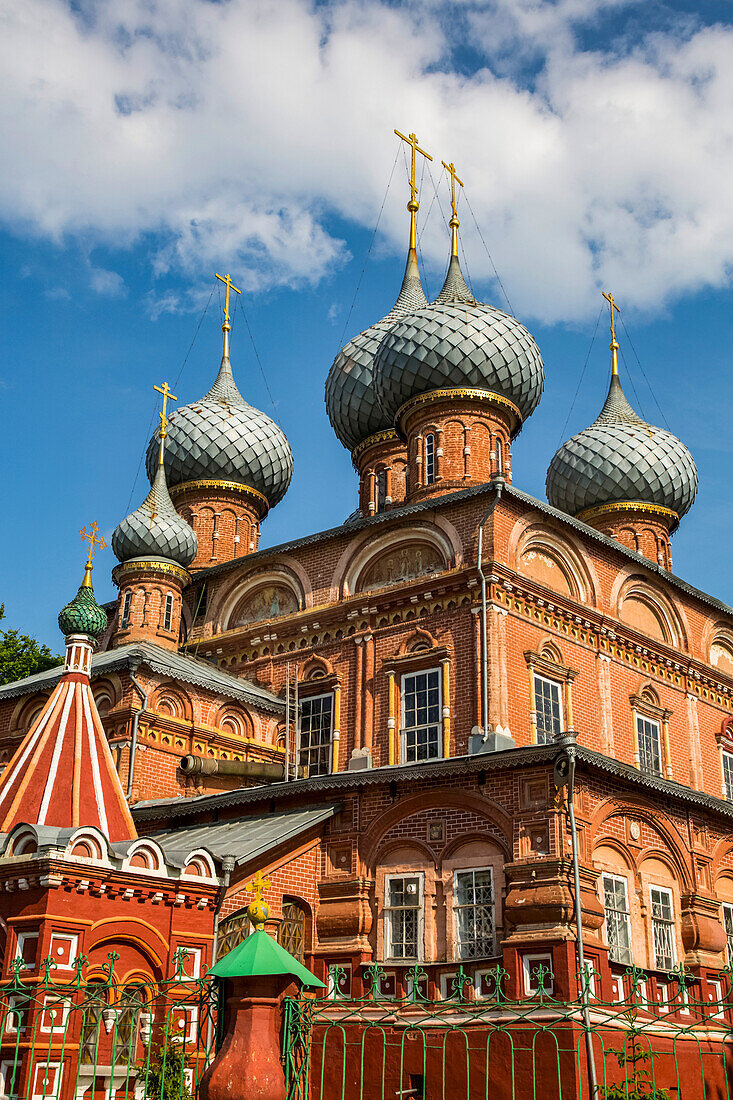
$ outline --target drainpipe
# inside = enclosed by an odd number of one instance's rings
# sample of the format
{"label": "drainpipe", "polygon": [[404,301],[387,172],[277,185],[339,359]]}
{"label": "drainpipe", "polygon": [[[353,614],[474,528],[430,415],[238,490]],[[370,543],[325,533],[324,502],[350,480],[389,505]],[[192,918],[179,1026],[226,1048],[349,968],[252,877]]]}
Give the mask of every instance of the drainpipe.
{"label": "drainpipe", "polygon": [[479,525],[478,534],[478,558],[477,567],[481,580],[482,614],[482,627],[481,632],[482,642],[481,665],[482,695],[482,731],[484,739],[488,736],[488,649],[487,626],[487,578],[483,568],[483,536],[484,526],[492,515],[501,497],[503,486],[505,482],[503,477],[496,477],[490,482],[496,493],[494,500],[487,510]]}
{"label": "drainpipe", "polygon": [[137,748],[138,736],[138,727],[140,714],[147,710],[149,698],[148,694],[136,678],[135,674],[140,665],[135,665],[129,670],[129,674],[131,681],[141,696],[142,702],[142,707],[136,711],[133,717],[133,722],[128,773],[127,794],[129,800],[132,794],[134,774],[134,767]]}
{"label": "drainpipe", "polygon": [[[213,935],[211,965],[210,970],[214,966],[217,960],[219,935],[218,926],[218,918],[225,899],[230,881],[231,874],[235,865],[235,857],[229,855],[222,858],[222,880],[219,895],[213,917]],[[207,1050],[213,1054],[213,1026],[213,1012],[210,1012],[207,1031]],[[222,1004],[219,1002],[219,1009],[218,1018],[221,1019]],[[221,1001],[221,988],[218,995]]]}

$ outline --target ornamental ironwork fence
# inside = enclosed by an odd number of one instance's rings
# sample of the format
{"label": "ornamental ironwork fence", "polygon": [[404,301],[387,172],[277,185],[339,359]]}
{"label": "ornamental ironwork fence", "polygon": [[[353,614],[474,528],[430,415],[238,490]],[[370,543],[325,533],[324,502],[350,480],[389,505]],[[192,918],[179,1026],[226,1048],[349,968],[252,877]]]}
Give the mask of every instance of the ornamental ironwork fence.
{"label": "ornamental ironwork fence", "polygon": [[12,962],[10,979],[0,984],[0,1095],[3,1100],[97,1100],[128,1097],[138,1100],[189,1100],[197,1095],[199,1082],[217,1042],[218,1011],[217,990],[211,981],[189,975],[190,964],[197,959],[181,948],[174,960],[174,972],[169,979],[157,982],[142,975],[121,984],[114,976],[118,953],[110,952],[103,967],[89,968],[87,958],[80,956],[63,969],[51,958],[44,959],[37,973],[19,958]]}
{"label": "ornamental ironwork fence", "polygon": [[567,1100],[592,1097],[592,1086],[588,1078],[588,1045],[592,1046],[597,1100],[730,1100],[733,1065],[733,1024],[730,970],[709,987],[680,967],[665,980],[666,999],[660,1000],[648,974],[632,966],[617,976],[619,997],[611,1002],[599,999],[600,977],[589,969],[583,987],[589,1010],[587,1025],[584,1021],[583,998],[568,1002],[553,997],[553,974],[541,964],[532,971],[533,994],[516,1000],[506,997],[507,975],[500,965],[483,973],[480,991],[460,966],[441,1000],[427,999],[428,974],[420,965],[403,971],[399,985],[403,995],[382,995],[382,967],[366,967],[367,995],[357,998],[339,994],[348,985],[346,971],[331,967],[328,994],[321,998],[305,996],[287,999],[284,1016],[284,1056],[288,1100],[384,1100],[400,1097],[416,1100]]}

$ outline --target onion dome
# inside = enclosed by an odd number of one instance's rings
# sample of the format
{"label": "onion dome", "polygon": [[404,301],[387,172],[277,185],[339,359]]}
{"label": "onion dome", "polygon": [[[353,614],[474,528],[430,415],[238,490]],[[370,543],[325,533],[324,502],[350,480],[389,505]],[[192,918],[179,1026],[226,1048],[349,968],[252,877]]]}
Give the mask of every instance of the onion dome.
{"label": "onion dome", "polygon": [[[170,416],[165,454],[165,467],[168,485],[172,487],[196,480],[222,480],[247,486],[263,495],[271,508],[280,501],[289,487],[293,470],[293,458],[287,438],[282,431],[267,415],[248,404],[239,392],[233,378],[226,345],[218,376],[208,393],[199,401],[176,409]],[[147,455],[147,471],[151,482],[155,479],[160,435],[159,429],[149,444]]]}
{"label": "onion dome", "polygon": [[93,590],[91,576],[92,567],[90,559],[87,563],[82,583],[75,597],[60,612],[58,618],[58,625],[64,636],[83,634],[95,639],[101,635],[108,625],[107,615],[97,602]]}
{"label": "onion dome", "polygon": [[196,535],[191,527],[176,511],[167,488],[164,466],[159,463],[150,491],[139,508],[121,521],[112,534],[112,549],[120,562],[142,558],[165,559],[185,567],[195,559],[198,547]]}
{"label": "onion dome", "polygon": [[350,340],[337,355],[328,374],[325,389],[326,407],[331,424],[340,442],[352,452],[364,440],[382,431],[394,429],[394,420],[385,414],[378,402],[374,386],[374,357],[385,335],[395,321],[428,304],[421,284],[415,247],[410,246],[404,277],[399,295],[391,311],[383,318]]}
{"label": "onion dome", "polygon": [[675,513],[675,525],[690,508],[696,495],[698,478],[695,462],[687,447],[671,433],[648,424],[636,414],[624,394],[615,365],[614,336],[614,369],[607,398],[601,412],[592,425],[563,444],[552,459],[547,473],[546,490],[550,505],[574,516],[605,505],[639,502]]}
{"label": "onion dome", "polygon": [[393,323],[383,340],[375,357],[374,375],[377,398],[387,421],[394,423],[400,408],[412,398],[435,390],[471,388],[489,392],[518,409],[516,432],[521,424],[537,407],[543,391],[544,373],[542,358],[533,337],[517,319],[497,308],[477,301],[465,283],[457,256],[456,229],[445,285],[433,304],[416,310]]}

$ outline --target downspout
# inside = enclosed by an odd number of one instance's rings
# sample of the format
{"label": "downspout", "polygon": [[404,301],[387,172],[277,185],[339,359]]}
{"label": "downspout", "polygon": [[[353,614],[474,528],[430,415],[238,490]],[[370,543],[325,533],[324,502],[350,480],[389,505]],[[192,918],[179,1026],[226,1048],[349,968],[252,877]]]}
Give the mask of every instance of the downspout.
{"label": "downspout", "polygon": [[[222,880],[213,919],[214,925],[213,930],[212,953],[210,970],[214,966],[217,960],[219,935],[218,926],[218,919],[229,887],[231,874],[235,865],[235,858],[229,855],[222,858]],[[209,1013],[207,1044],[207,1049],[210,1057],[214,1054],[213,1043],[214,1038],[213,1031],[214,1024],[213,1011]],[[217,1021],[223,1021],[221,984],[219,980]],[[219,1036],[217,1040],[217,1050],[221,1040]]]}
{"label": "downspout", "polygon": [[129,672],[130,679],[142,698],[142,707],[134,712],[128,773],[127,794],[128,801],[132,795],[134,775],[134,768],[138,739],[138,727],[140,714],[147,710],[149,698],[148,694],[136,678],[135,673],[140,665],[135,665]]}
{"label": "downspout", "polygon": [[483,738],[486,739],[488,735],[488,647],[487,624],[487,578],[483,568],[483,533],[485,524],[492,515],[501,497],[504,481],[503,477],[495,477],[491,483],[496,493],[494,500],[487,510],[479,525],[478,534],[478,558],[477,567],[481,580],[482,615],[481,644],[482,718],[481,722]]}

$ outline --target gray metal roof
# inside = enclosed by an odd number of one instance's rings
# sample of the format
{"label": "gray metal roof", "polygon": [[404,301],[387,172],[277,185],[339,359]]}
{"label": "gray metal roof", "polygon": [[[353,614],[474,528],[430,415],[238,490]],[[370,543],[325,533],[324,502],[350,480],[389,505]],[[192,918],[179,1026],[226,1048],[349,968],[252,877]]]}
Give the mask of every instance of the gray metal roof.
{"label": "gray metal roof", "polygon": [[[91,676],[92,680],[110,672],[142,665],[159,674],[206,689],[215,694],[254,704],[273,713],[283,713],[285,703],[276,695],[257,685],[224,672],[208,662],[165,649],[147,641],[140,641],[93,655]],[[63,669],[61,665],[54,668],[14,682],[0,686],[0,699],[24,695],[52,688],[62,675]]]}
{"label": "gray metal roof", "polygon": [[190,826],[148,835],[161,846],[168,862],[176,866],[185,866],[193,850],[204,847],[217,861],[231,855],[238,864],[243,864],[325,822],[338,813],[341,807],[338,802],[324,805],[249,816],[230,821]]}
{"label": "gray metal roof", "polygon": [[687,447],[671,433],[645,423],[634,411],[623,392],[618,376],[613,375],[603,409],[593,424],[564,443],[555,454],[548,469],[546,485],[548,500],[563,511],[574,514],[596,506],[623,501],[640,501],[670,509],[681,517],[690,509],[696,495],[698,478],[695,462]]}
{"label": "gray metal roof", "polygon": [[[285,434],[267,415],[248,404],[239,392],[233,378],[229,359],[223,357],[219,373],[211,389],[201,400],[174,410],[170,415],[165,453],[165,465],[168,484],[172,486],[198,479],[223,479],[248,486],[264,495],[270,506],[274,506],[285,494],[292,478],[293,466],[292,454]],[[148,477],[153,481],[159,448],[159,430],[150,441],[147,454]]]}
{"label": "gray metal roof", "polygon": [[142,558],[167,559],[184,566],[191,564],[197,554],[197,538],[192,528],[176,510],[169,495],[163,466],[156,465],[151,488],[141,506],[121,521],[112,534],[112,549],[120,562]]}

